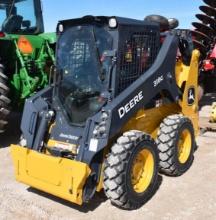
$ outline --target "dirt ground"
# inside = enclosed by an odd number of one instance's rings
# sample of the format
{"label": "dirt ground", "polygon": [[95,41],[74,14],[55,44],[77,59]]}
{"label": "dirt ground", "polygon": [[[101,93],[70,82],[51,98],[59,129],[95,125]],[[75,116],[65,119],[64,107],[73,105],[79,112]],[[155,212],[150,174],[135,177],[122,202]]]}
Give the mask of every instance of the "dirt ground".
{"label": "dirt ground", "polygon": [[48,219],[95,220],[101,219],[114,220],[124,219],[137,220],[137,219],[154,220],[160,219],[167,220],[178,220],[185,219],[201,220],[205,219],[211,220],[215,219],[216,213],[216,133],[208,132],[197,138],[197,142],[199,147],[196,153],[194,162],[190,170],[184,175],[177,178],[173,178],[165,176],[161,176],[161,183],[157,192],[150,201],[137,211],[124,211],[112,206],[103,193],[97,194],[90,204],[86,204],[82,208],[65,201],[16,182],[13,173],[13,168],[8,145],[11,143],[17,143],[19,137],[19,133],[16,129],[18,122],[17,117],[13,117],[11,123],[12,125],[8,132],[0,138],[0,219],[8,220],[15,219],[29,219],[33,220],[42,219]]}

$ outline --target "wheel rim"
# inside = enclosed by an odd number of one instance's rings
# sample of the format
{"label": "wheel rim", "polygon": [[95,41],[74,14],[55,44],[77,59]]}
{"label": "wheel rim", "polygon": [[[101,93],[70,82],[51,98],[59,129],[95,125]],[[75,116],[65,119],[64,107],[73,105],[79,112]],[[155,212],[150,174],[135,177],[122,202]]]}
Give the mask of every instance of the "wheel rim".
{"label": "wheel rim", "polygon": [[149,150],[145,149],[144,149],[139,152],[138,153],[134,159],[132,167],[131,179],[133,188],[135,192],[140,193],[142,193],[147,189],[151,182],[153,176],[154,170],[154,158],[152,154]]}
{"label": "wheel rim", "polygon": [[187,161],[190,155],[191,150],[192,146],[192,137],[190,131],[187,129],[186,129],[181,132],[180,138],[178,142],[178,156],[179,162],[183,164],[184,163]]}

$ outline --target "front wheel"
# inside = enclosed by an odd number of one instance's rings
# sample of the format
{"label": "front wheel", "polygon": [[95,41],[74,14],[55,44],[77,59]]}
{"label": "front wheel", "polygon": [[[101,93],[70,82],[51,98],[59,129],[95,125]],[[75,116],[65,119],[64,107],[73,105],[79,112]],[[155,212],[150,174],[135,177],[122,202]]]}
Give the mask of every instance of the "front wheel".
{"label": "front wheel", "polygon": [[116,144],[111,148],[111,151],[105,161],[104,174],[104,188],[106,196],[110,199],[112,204],[124,209],[136,209],[143,205],[155,192],[157,188],[158,178],[158,153],[157,149],[156,144],[152,138],[148,135],[142,132],[138,131],[130,131],[125,133],[118,139]]}

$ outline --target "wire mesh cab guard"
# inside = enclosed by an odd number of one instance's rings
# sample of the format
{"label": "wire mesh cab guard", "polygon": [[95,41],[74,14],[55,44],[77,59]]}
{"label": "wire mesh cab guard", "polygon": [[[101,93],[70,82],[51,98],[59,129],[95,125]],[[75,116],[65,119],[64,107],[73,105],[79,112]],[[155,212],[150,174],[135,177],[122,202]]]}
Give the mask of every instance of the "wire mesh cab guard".
{"label": "wire mesh cab guard", "polygon": [[120,35],[119,37],[123,39],[119,41],[119,52],[118,56],[119,56],[117,67],[117,72],[120,74],[117,74],[118,86],[117,93],[119,94],[136,80],[150,68],[154,62],[158,54],[160,47],[160,33],[157,28],[156,30],[146,27],[127,27],[126,28],[122,27],[120,31]]}

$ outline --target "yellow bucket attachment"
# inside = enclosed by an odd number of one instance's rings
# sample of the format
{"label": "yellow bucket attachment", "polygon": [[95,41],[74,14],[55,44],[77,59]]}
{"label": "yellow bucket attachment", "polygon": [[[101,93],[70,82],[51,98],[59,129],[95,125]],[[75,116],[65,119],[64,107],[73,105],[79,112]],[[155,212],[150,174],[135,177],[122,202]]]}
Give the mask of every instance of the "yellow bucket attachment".
{"label": "yellow bucket attachment", "polygon": [[91,171],[87,164],[81,162],[70,160],[65,158],[55,157],[37,152],[32,150],[15,145],[11,145],[11,153],[15,168],[15,173],[17,181],[22,182],[33,187],[46,192],[80,205],[83,203],[82,198],[83,191],[83,187]]}

